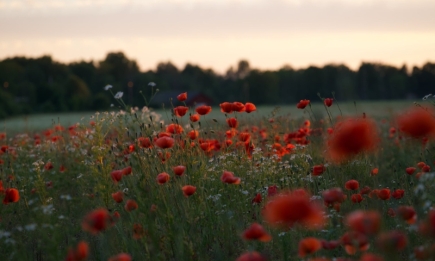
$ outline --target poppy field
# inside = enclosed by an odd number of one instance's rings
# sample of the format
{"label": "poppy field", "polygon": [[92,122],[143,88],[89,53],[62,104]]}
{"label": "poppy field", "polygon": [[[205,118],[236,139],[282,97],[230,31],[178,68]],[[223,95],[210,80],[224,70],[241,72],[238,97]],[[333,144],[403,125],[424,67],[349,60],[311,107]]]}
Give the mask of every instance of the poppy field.
{"label": "poppy field", "polygon": [[[204,105],[193,108],[181,105],[172,108],[168,121],[147,108],[129,108],[118,96],[123,111],[95,113],[90,119],[70,126],[55,125],[42,131],[15,133],[0,132],[0,192],[3,202],[0,207],[0,260],[55,260],[78,261],[90,260],[117,261],[140,260],[226,260],[249,261],[282,260],[359,260],[363,261],[398,260],[435,260],[435,173],[431,171],[435,164],[435,112],[430,101],[412,104],[396,115],[382,117],[361,111],[351,115],[341,112],[338,102],[332,98],[321,98],[324,110],[323,117],[313,112],[310,100],[302,100],[293,107],[305,112],[303,119],[282,116],[273,111],[266,116],[258,117],[256,104],[227,101],[219,105],[222,118],[211,117],[212,107]],[[182,93],[177,98],[182,105],[188,94]]]}

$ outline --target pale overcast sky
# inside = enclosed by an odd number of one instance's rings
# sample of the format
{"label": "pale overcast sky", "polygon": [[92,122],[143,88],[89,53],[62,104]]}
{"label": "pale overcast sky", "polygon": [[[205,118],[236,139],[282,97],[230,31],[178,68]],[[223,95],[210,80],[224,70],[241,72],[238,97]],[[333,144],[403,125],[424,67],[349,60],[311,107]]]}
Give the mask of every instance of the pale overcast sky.
{"label": "pale overcast sky", "polygon": [[140,0],[0,0],[0,59],[17,55],[22,55],[34,57],[49,53],[54,59],[64,62],[82,60],[102,60],[109,51],[123,51],[129,58],[137,60],[142,70],[154,69],[158,62],[170,60],[181,68],[188,62],[222,72],[242,58],[249,60],[252,67],[264,69],[277,69],[287,64],[296,68],[331,63],[343,63],[356,69],[362,61],[380,62],[397,66],[404,64],[419,66],[428,61],[435,62],[435,0]]}

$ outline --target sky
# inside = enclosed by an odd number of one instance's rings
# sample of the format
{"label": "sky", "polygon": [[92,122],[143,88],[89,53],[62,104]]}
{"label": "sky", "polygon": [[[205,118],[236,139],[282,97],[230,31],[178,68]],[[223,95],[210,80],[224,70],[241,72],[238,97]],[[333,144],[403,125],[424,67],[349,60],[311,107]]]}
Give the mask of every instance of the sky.
{"label": "sky", "polygon": [[274,70],[289,65],[295,68],[304,68],[310,65],[343,64],[355,69],[363,62],[377,62],[397,66],[405,64],[420,66],[429,61],[435,62],[435,1],[431,0],[0,0],[0,59],[16,56],[38,57],[42,55],[50,55],[59,62],[102,60],[110,51],[122,51],[131,59],[136,60],[142,70],[155,69],[158,62],[170,61],[182,69],[187,62],[222,73],[242,59],[248,60],[253,68]]}

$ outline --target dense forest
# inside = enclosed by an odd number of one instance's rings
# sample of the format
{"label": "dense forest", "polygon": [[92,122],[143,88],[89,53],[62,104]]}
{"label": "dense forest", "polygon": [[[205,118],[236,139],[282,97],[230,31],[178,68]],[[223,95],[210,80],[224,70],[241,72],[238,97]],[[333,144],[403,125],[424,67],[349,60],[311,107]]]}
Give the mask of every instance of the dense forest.
{"label": "dense forest", "polygon": [[123,91],[125,103],[135,106],[144,106],[144,101],[139,92],[149,96],[151,92],[150,82],[155,82],[159,91],[177,90],[181,92],[197,90],[212,98],[217,102],[230,101],[252,102],[256,104],[290,104],[302,99],[318,100],[318,93],[323,96],[330,96],[333,91],[338,100],[382,100],[421,97],[434,91],[435,85],[435,63],[427,63],[421,67],[408,68],[404,66],[400,68],[381,64],[369,63],[362,63],[358,70],[354,71],[343,65],[332,64],[321,67],[312,66],[302,69],[296,69],[286,66],[276,71],[262,71],[251,67],[247,61],[241,60],[235,68],[231,67],[223,76],[210,69],[204,69],[196,65],[188,64],[181,70],[169,62],[158,64],[156,69],[142,72],[135,61],[128,58],[121,52],[108,53],[103,61],[82,61],[65,64],[54,61],[49,55],[38,58],[14,57],[0,61],[0,117],[5,118],[14,115],[47,112],[105,110],[114,102],[112,95],[103,89],[107,84],[111,84],[114,92]]}

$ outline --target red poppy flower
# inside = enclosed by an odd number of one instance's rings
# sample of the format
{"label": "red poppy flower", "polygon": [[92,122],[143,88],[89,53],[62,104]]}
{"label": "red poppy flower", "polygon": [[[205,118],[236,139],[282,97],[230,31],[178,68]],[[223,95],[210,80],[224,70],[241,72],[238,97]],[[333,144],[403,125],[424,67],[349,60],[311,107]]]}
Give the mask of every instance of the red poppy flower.
{"label": "red poppy flower", "polygon": [[199,137],[199,132],[195,130],[193,130],[189,132],[188,135],[191,140],[194,140]]}
{"label": "red poppy flower", "polygon": [[239,256],[236,260],[237,261],[267,261],[267,259],[265,258],[259,253],[255,251],[251,252],[247,252]]}
{"label": "red poppy flower", "polygon": [[325,98],[324,101],[325,106],[330,107],[332,105],[333,101],[333,99],[331,98]]}
{"label": "red poppy flower", "polygon": [[258,240],[262,242],[269,242],[272,238],[265,230],[261,225],[257,223],[253,223],[250,227],[245,230],[242,235],[242,238],[246,240]]}
{"label": "red poppy flower", "polygon": [[232,105],[232,110],[236,112],[244,112],[246,109],[244,104],[240,102],[233,102]]}
{"label": "red poppy flower", "polygon": [[221,181],[224,183],[231,184],[240,184],[241,180],[240,178],[234,176],[234,173],[228,171],[224,171],[221,177]]}
{"label": "red poppy flower", "polygon": [[[296,224],[300,224],[311,229],[318,229],[324,226],[325,220],[322,209],[317,203],[310,200],[308,193],[301,189],[293,192],[283,192],[271,198],[266,205],[262,213],[265,220],[271,225],[280,227],[289,228]],[[299,211],[294,211],[296,209]]]}
{"label": "red poppy flower", "polygon": [[394,231],[385,232],[379,235],[377,239],[377,246],[381,249],[386,252],[393,252],[402,250],[406,247],[408,242],[407,238],[405,234],[399,231],[393,230]]}
{"label": "red poppy flower", "polygon": [[19,191],[15,188],[7,188],[5,191],[5,196],[3,200],[3,204],[6,205],[10,203],[18,202],[20,198]]}
{"label": "red poppy flower", "polygon": [[187,113],[188,109],[188,107],[182,106],[178,106],[174,108],[174,114],[178,117],[182,117]]}
{"label": "red poppy flower", "polygon": [[425,165],[426,167],[426,163],[424,162],[419,162],[418,161],[417,165],[421,170]]}
{"label": "red poppy flower", "polygon": [[372,169],[370,174],[371,176],[375,176],[378,175],[379,170],[377,169],[379,168],[375,168],[373,169]]}
{"label": "red poppy flower", "polygon": [[278,188],[276,185],[271,185],[273,186],[269,186],[267,189],[267,196],[270,197],[275,196],[277,194]]}
{"label": "red poppy flower", "polygon": [[246,143],[250,141],[251,135],[251,134],[247,132],[243,132],[239,134],[239,140],[243,142],[247,142]]}
{"label": "red poppy flower", "polygon": [[262,195],[259,193],[252,199],[252,203],[256,203],[258,204],[262,202]]}
{"label": "red poppy flower", "polygon": [[137,223],[136,222],[133,226],[133,239],[138,240],[142,238],[145,234],[145,231],[142,225]]}
{"label": "red poppy flower", "polygon": [[115,170],[110,173],[112,174],[110,174],[112,179],[115,184],[117,184],[122,178],[123,174],[122,170]]}
{"label": "red poppy flower", "polygon": [[397,210],[397,214],[404,220],[409,224],[413,224],[415,223],[417,219],[417,215],[416,212],[413,207],[409,206],[399,206]]}
{"label": "red poppy flower", "polygon": [[367,186],[363,187],[360,191],[361,196],[362,195],[367,194],[369,194],[371,190],[371,188]]}
{"label": "red poppy flower", "polygon": [[181,165],[173,167],[174,174],[178,176],[182,176],[184,174],[186,167]]}
{"label": "red poppy flower", "polygon": [[351,118],[337,123],[334,127],[334,132],[329,137],[327,144],[327,151],[326,157],[330,160],[336,163],[340,163],[351,158],[360,153],[376,150],[379,139],[375,123],[369,119]]}
{"label": "red poppy flower", "polygon": [[238,126],[238,122],[236,118],[230,118],[226,120],[228,124],[229,127],[232,128],[237,128]]}
{"label": "red poppy flower", "polygon": [[76,249],[70,249],[67,256],[65,260],[68,261],[83,261],[87,259],[89,254],[89,248],[88,243],[84,241],[80,241],[77,245]]}
{"label": "red poppy flower", "polygon": [[416,138],[422,138],[424,137],[429,138],[435,136],[435,122],[434,113],[431,109],[418,107],[419,108],[413,108],[402,114],[397,118],[397,121],[400,131],[409,136]]}
{"label": "red poppy flower", "polygon": [[199,121],[200,119],[200,115],[198,114],[194,114],[190,116],[190,121],[195,122]]}
{"label": "red poppy flower", "polygon": [[159,174],[158,174],[157,178],[157,182],[160,184],[163,184],[169,181],[170,177],[169,174],[165,173],[167,172],[163,172]]}
{"label": "red poppy flower", "polygon": [[119,203],[123,202],[123,197],[124,195],[122,191],[119,191],[111,194],[113,199],[114,199],[115,202]]}
{"label": "red poppy flower", "polygon": [[363,199],[362,195],[360,194],[353,194],[351,197],[351,201],[354,203],[360,203]]}
{"label": "red poppy flower", "polygon": [[324,240],[321,240],[322,246],[323,249],[330,250],[337,248],[339,245],[340,247],[341,242],[337,240],[328,241]]}
{"label": "red poppy flower", "polygon": [[125,205],[124,208],[127,212],[130,212],[137,209],[138,207],[138,205],[136,201],[131,199],[130,199],[128,200],[127,201]]}
{"label": "red poppy flower", "polygon": [[402,189],[397,189],[392,193],[392,197],[396,199],[400,199],[404,196],[404,192],[406,192]]}
{"label": "red poppy flower", "polygon": [[205,115],[211,112],[212,108],[209,106],[204,105],[197,107],[195,111],[200,115]]}
{"label": "red poppy flower", "polygon": [[309,100],[303,99],[305,100],[299,100],[301,101],[297,104],[297,108],[300,109],[304,109],[310,102],[310,100]]}
{"label": "red poppy flower", "polygon": [[183,132],[183,127],[178,124],[169,124],[166,128],[166,132],[173,134],[179,134]]}
{"label": "red poppy flower", "polygon": [[345,183],[345,188],[348,190],[357,190],[359,187],[359,182],[356,180],[350,180]]}
{"label": "red poppy flower", "polygon": [[185,101],[187,98],[187,92],[183,92],[185,93],[182,93],[177,96],[177,100],[183,102],[181,101]]}
{"label": "red poppy flower", "polygon": [[327,169],[323,166],[325,165],[315,165],[312,169],[312,174],[315,176],[319,176]]}
{"label": "red poppy flower", "polygon": [[45,166],[44,167],[45,170],[47,171],[53,169],[54,166],[53,165],[51,162],[47,162]]}
{"label": "red poppy flower", "polygon": [[82,222],[82,229],[93,234],[96,234],[108,228],[108,227],[112,222],[110,221],[112,221],[111,217],[109,213],[106,209],[101,208],[93,211],[87,214],[84,218]]}
{"label": "red poppy flower", "polygon": [[381,189],[378,193],[377,196],[382,200],[386,200],[390,199],[390,189],[384,188],[385,189]]}
{"label": "red poppy flower", "polygon": [[369,242],[367,236],[359,232],[355,231],[349,231],[351,232],[346,232],[341,238],[340,240],[344,246],[346,253],[350,255],[354,255],[357,251],[365,251],[370,247]]}
{"label": "red poppy flower", "polygon": [[109,258],[108,261],[132,261],[132,259],[130,255],[126,253],[121,253],[117,255]]}
{"label": "red poppy flower", "polygon": [[139,147],[144,148],[148,148],[152,147],[152,146],[151,142],[149,138],[141,137],[139,137],[138,140]]}
{"label": "red poppy flower", "polygon": [[354,231],[368,235],[374,235],[378,233],[380,229],[381,215],[376,211],[366,211],[358,210],[349,214],[346,218],[346,225]]}
{"label": "red poppy flower", "polygon": [[234,110],[233,109],[232,103],[226,102],[220,104],[221,112],[226,113],[230,113]]}
{"label": "red poppy flower", "polygon": [[174,144],[174,140],[173,138],[164,136],[159,138],[155,141],[156,146],[158,146],[160,148],[164,149],[168,148],[172,148]]}
{"label": "red poppy flower", "polygon": [[250,113],[256,111],[256,107],[253,103],[249,103],[249,102],[245,104],[245,109],[246,113]]}
{"label": "red poppy flower", "polygon": [[185,197],[188,197],[192,195],[196,192],[196,188],[195,186],[187,185],[185,186],[183,186],[182,189],[183,193]]}
{"label": "red poppy flower", "polygon": [[322,194],[325,205],[330,206],[335,203],[342,203],[345,199],[346,197],[341,189],[342,188],[334,188],[327,190],[323,191],[323,193]]}
{"label": "red poppy flower", "polygon": [[316,252],[322,248],[322,244],[321,241],[316,238],[312,237],[307,237],[309,238],[305,238],[300,241],[298,247],[298,253],[299,257],[304,258],[305,256]]}

